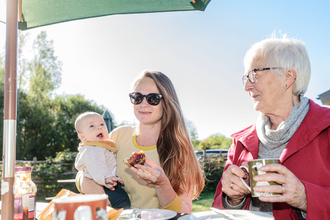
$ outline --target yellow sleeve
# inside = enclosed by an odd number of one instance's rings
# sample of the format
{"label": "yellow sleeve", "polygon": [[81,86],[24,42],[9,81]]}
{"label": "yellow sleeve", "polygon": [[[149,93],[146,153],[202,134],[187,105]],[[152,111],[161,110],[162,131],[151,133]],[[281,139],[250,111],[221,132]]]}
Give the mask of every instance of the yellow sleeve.
{"label": "yellow sleeve", "polygon": [[168,205],[165,207],[161,207],[159,204],[159,208],[164,209],[170,210],[174,211],[178,213],[180,210],[182,206],[182,200],[177,194],[176,196],[172,202]]}
{"label": "yellow sleeve", "polygon": [[80,181],[83,176],[83,172],[81,171],[80,171],[76,174],[75,183],[77,188],[80,193],[83,194],[80,189]]}

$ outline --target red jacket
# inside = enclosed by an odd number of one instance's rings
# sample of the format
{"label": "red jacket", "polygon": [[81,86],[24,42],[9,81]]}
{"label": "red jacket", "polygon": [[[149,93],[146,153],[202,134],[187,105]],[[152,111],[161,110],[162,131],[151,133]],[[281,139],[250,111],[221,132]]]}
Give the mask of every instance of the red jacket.
{"label": "red jacket", "polygon": [[[330,127],[330,108],[322,107],[310,100],[310,107],[308,112],[301,124],[284,149],[280,157],[281,164],[288,168],[304,184],[307,197],[307,215],[306,220],[320,220],[325,219],[330,220]],[[247,128],[232,135],[233,139],[233,143],[229,151],[228,158],[225,168],[225,170],[232,164],[239,166],[245,161],[253,160],[258,158],[259,142],[256,131],[255,124]],[[295,209],[286,203],[273,203],[273,214],[276,220],[299,219]],[[217,188],[212,206],[217,208],[224,209],[222,201],[222,186],[220,181]],[[250,202],[250,196],[248,196],[244,209],[248,209]]]}

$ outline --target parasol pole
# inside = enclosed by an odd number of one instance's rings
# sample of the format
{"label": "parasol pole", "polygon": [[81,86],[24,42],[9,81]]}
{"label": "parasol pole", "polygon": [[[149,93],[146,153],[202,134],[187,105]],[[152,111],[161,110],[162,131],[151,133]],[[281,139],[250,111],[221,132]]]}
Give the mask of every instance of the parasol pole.
{"label": "parasol pole", "polygon": [[1,217],[2,220],[14,220],[14,194],[13,190],[15,177],[16,144],[16,127],[17,105],[16,74],[17,76],[17,45],[18,23],[18,0],[7,0],[6,27],[6,42],[5,65],[5,79],[4,102],[4,117],[3,140],[3,158],[2,156],[3,163],[1,191],[2,210]]}

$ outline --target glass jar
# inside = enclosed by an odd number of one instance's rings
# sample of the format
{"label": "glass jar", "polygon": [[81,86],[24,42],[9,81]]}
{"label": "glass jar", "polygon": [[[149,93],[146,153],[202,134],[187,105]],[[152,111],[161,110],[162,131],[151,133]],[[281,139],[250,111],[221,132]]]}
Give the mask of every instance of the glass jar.
{"label": "glass jar", "polygon": [[16,167],[15,170],[15,176],[14,199],[14,219],[21,220],[34,220],[36,216],[36,198],[37,188],[35,184],[31,179],[31,167]]}

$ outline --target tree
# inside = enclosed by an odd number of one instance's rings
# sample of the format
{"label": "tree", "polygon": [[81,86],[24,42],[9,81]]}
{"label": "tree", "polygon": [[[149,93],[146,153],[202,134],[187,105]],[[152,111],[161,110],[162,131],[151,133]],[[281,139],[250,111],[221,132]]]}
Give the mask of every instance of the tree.
{"label": "tree", "polygon": [[198,139],[198,135],[197,130],[193,122],[189,120],[185,119],[185,121],[187,128],[188,133],[193,146],[195,150],[198,150],[198,145],[199,145],[201,141],[199,140]]}
{"label": "tree", "polygon": [[24,34],[23,32],[19,31],[18,38],[18,47],[17,56],[18,60],[17,69],[17,89],[19,90],[23,90],[27,82],[26,74],[28,66],[27,59],[25,59],[24,55],[23,50],[26,44],[29,34],[29,33]]}
{"label": "tree", "polygon": [[197,130],[193,122],[189,120],[185,119],[185,121],[188,133],[191,140],[196,140],[198,139],[198,135]]}
{"label": "tree", "polygon": [[65,149],[69,149],[72,151],[77,151],[77,148],[80,141],[77,135],[74,124],[77,117],[82,113],[88,111],[93,111],[102,114],[106,108],[102,106],[98,106],[94,103],[85,99],[82,95],[77,95],[71,96],[67,95],[65,96],[59,96],[54,98],[55,116],[56,120],[55,122],[56,126],[55,128],[56,132],[56,136],[53,138],[57,140],[56,146],[57,144],[57,151],[64,151]]}
{"label": "tree", "polygon": [[55,118],[52,112],[52,103],[50,99],[46,100],[39,100],[39,102],[34,102],[30,96],[26,96],[26,105],[24,109],[22,105],[19,111],[20,118],[19,122],[21,125],[20,145],[16,145],[20,150],[21,154],[17,154],[17,158],[26,159],[31,159],[36,156],[38,158],[44,158],[48,156],[55,154],[57,146],[54,137],[56,134],[54,127],[55,125]]}
{"label": "tree", "polygon": [[29,65],[30,78],[29,93],[31,95],[39,97],[42,96],[46,97],[50,95],[54,90],[60,86],[61,82],[61,69],[62,63],[59,61],[57,61],[57,57],[54,55],[53,42],[46,39],[47,35],[45,31],[42,31],[37,37],[33,44],[33,47],[35,54],[33,61]]}
{"label": "tree", "polygon": [[[32,159],[34,156],[41,160],[47,157],[55,157],[57,152],[69,149],[75,152],[80,141],[77,136],[74,126],[75,120],[80,113],[87,111],[94,111],[102,114],[105,108],[97,105],[91,101],[87,100],[81,95],[63,96],[53,96],[54,90],[60,86],[61,80],[61,62],[57,60],[53,47],[53,41],[48,41],[46,32],[42,32],[37,37],[33,44],[34,56],[32,60],[25,59],[23,55],[23,49],[26,42],[27,36],[19,32],[18,55],[18,69],[17,112],[17,124],[16,159]],[[4,87],[4,56],[0,52],[0,113],[3,119]],[[3,133],[3,120],[0,120],[0,132]],[[2,134],[1,137],[1,146],[2,148]]]}
{"label": "tree", "polygon": [[71,96],[68,95],[64,96],[56,96],[53,100],[49,99],[48,102],[43,102],[44,108],[42,108],[39,104],[27,102],[29,106],[27,108],[21,109],[20,113],[23,115],[27,115],[24,120],[19,120],[23,128],[20,143],[20,154],[17,154],[17,157],[23,159],[31,159],[36,156],[39,159],[43,159],[50,156],[54,157],[57,152],[63,151],[68,149],[71,151],[76,151],[80,141],[75,130],[74,124],[77,117],[82,113],[86,111],[93,111],[102,114],[105,108],[85,99],[82,95],[77,95]]}
{"label": "tree", "polygon": [[226,137],[218,133],[219,134],[215,134],[208,137],[207,140],[208,140],[210,145],[210,149],[229,149],[231,145],[232,141],[232,139]]}
{"label": "tree", "polygon": [[208,137],[208,138],[203,141],[200,142],[196,148],[196,149],[200,150],[213,149],[229,149],[232,143],[232,139],[226,137],[220,134],[215,134]]}
{"label": "tree", "polygon": [[[17,158],[24,158],[31,159],[35,156],[42,158],[55,154],[57,146],[54,137],[56,133],[54,128],[55,124],[54,106],[53,101],[51,96],[53,91],[60,85],[61,79],[61,75],[60,70],[61,64],[54,55],[53,42],[47,40],[47,36],[46,32],[41,32],[37,37],[33,44],[34,57],[32,61],[19,61],[20,67],[20,85],[21,87],[18,92],[19,97],[18,112],[18,121],[17,154]],[[20,41],[19,46],[24,47],[26,40],[26,35],[20,35],[19,39]],[[19,52],[23,52],[23,48],[19,48]],[[28,87],[23,86],[27,81]]]}

